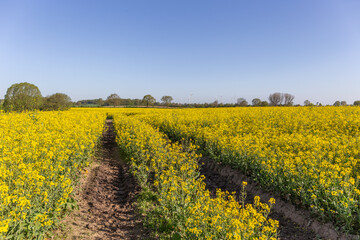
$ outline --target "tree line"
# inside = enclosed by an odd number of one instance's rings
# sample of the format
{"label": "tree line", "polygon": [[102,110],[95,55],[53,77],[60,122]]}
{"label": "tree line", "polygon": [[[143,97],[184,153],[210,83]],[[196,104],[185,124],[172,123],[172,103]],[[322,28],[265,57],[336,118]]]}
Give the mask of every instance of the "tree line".
{"label": "tree line", "polygon": [[142,99],[134,99],[126,98],[128,99],[121,98],[118,94],[114,93],[106,97],[106,101],[101,98],[97,99],[81,100],[74,103],[74,106],[82,107],[87,107],[91,106],[95,107],[110,106],[108,107],[129,106],[129,107],[136,106],[169,106],[172,104],[173,98],[170,96],[163,96],[161,99],[161,103],[156,102],[156,100],[153,96],[149,94],[145,95]]}
{"label": "tree line", "polygon": [[[154,106],[169,107],[193,107],[197,108],[216,107],[245,107],[252,106],[256,107],[273,106],[294,106],[294,95],[287,93],[281,93],[277,92],[269,95],[268,101],[257,98],[252,99],[251,104],[244,98],[238,98],[236,103],[219,103],[217,100],[211,103],[173,103],[173,97],[166,95],[161,98],[161,102],[157,102],[153,96],[149,94],[145,95],[142,99],[126,99],[122,98],[116,93],[111,94],[104,100],[101,98],[97,99],[81,100],[76,102],[72,102],[70,97],[63,93],[57,93],[44,97],[42,96],[38,87],[30,83],[24,82],[11,85],[7,90],[4,100],[0,100],[0,107],[5,111],[16,111],[20,112],[24,111],[43,110],[66,110],[73,106],[76,107],[120,107],[118,106],[131,107],[139,106],[146,107]],[[318,101],[315,105],[308,100],[304,100],[304,106],[323,106]],[[344,101],[337,101],[332,105],[337,106],[344,106],[349,105]],[[354,106],[360,106],[360,100],[358,100],[353,103]]]}
{"label": "tree line", "polygon": [[[121,98],[118,94],[114,93],[108,96],[106,100],[104,100],[101,98],[97,99],[83,100],[74,103],[75,106],[82,106],[87,107],[92,106],[96,107],[107,106],[114,106],[112,107],[121,106],[126,106],[130,107],[135,106],[155,106],[178,107],[193,107],[197,108],[218,107],[243,107],[254,106],[258,107],[273,106],[301,106],[299,105],[294,105],[293,101],[295,97],[294,95],[287,93],[281,93],[277,92],[269,95],[268,101],[257,98],[252,99],[251,104],[244,98],[238,98],[236,103],[219,103],[218,99],[213,102],[209,103],[174,103],[172,97],[167,95],[162,97],[160,102],[156,101],[156,99],[150,94],[146,95],[141,99],[128,99]],[[308,100],[304,100],[304,106],[322,106],[322,104],[318,102],[314,104]],[[344,101],[336,101],[332,106],[344,106],[349,105]],[[356,106],[360,106],[360,100],[357,100],[352,104]]]}

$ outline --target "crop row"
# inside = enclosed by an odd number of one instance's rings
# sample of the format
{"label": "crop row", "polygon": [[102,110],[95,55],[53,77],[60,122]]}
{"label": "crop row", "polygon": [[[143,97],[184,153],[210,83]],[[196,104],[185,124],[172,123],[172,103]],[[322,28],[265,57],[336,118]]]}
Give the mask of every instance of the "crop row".
{"label": "crop row", "polygon": [[68,208],[74,207],[74,202],[71,197],[74,185],[82,168],[89,164],[89,157],[93,154],[95,145],[102,133],[105,117],[105,113],[82,110],[83,111],[54,112],[0,113],[0,239],[42,239],[56,224],[58,220]]}
{"label": "crop row", "polygon": [[[144,210],[148,224],[155,228],[161,236],[170,236],[174,239],[276,239],[278,222],[267,217],[274,199],[269,204],[264,204],[259,201],[259,197],[255,197],[254,204],[245,204],[243,199],[240,203],[236,201],[233,194],[217,190],[216,197],[211,197],[209,191],[205,189],[204,177],[199,174],[197,160],[199,156],[195,152],[196,146],[190,144],[185,150],[181,145],[171,143],[163,133],[138,119],[141,114],[135,114],[128,111],[114,113],[114,124],[117,134],[117,142],[122,151],[128,156],[131,164],[132,173],[135,175],[143,190],[143,195],[151,196]],[[244,181],[242,194],[245,198],[245,188],[246,184]]]}
{"label": "crop row", "polygon": [[348,107],[339,108],[331,107],[324,108],[268,108],[214,109],[193,109],[159,110],[143,111],[139,114],[140,118],[168,135],[172,139],[179,140],[183,138],[194,140],[201,148],[205,152],[213,158],[234,166],[249,174],[258,182],[264,186],[282,194],[286,198],[290,199],[296,203],[306,206],[323,219],[332,221],[345,232],[360,233],[360,227],[360,108]]}

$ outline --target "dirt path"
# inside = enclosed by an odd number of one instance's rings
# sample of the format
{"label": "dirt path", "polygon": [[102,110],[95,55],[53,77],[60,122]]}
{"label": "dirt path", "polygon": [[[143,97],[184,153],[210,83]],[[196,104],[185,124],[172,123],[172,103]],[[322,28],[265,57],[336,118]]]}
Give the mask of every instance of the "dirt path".
{"label": "dirt path", "polygon": [[107,130],[104,133],[101,142],[101,147],[94,162],[88,170],[88,174],[86,178],[81,180],[81,189],[76,196],[79,206],[79,210],[74,211],[61,222],[63,226],[58,237],[60,239],[88,239],[92,240],[103,239],[147,239],[147,233],[144,229],[133,205],[136,194],[139,190],[133,177],[128,171],[127,165],[121,161],[120,154],[115,141],[115,137],[114,128],[111,120],[107,120],[106,125]]}

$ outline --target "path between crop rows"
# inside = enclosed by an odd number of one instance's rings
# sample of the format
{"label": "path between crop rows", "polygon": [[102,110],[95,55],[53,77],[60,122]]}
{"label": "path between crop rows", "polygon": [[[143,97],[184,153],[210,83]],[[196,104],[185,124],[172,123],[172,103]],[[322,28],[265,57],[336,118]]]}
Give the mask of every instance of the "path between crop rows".
{"label": "path between crop rows", "polygon": [[[80,184],[80,190],[78,190],[76,196],[79,206],[79,210],[76,210],[67,216],[62,222],[62,226],[55,234],[54,239],[65,239],[72,240],[83,239],[96,240],[105,239],[149,239],[149,233],[142,225],[140,218],[135,211],[134,203],[136,194],[139,190],[135,180],[129,172],[126,164],[122,162],[120,155],[119,150],[115,141],[115,134],[113,124],[111,120],[106,120],[106,129],[101,140],[101,146],[98,150],[97,156],[95,160],[89,168],[86,178],[82,178]],[[273,209],[269,217],[278,220],[280,224],[280,239],[297,239],[302,240],[313,239],[317,239],[317,235],[310,230],[301,227]],[[239,192],[239,187],[230,180],[223,176],[216,170],[208,164],[202,164],[209,159],[202,159],[201,164],[201,173],[206,177],[204,181],[207,185],[207,189],[215,195],[216,187],[225,190]],[[255,193],[247,191],[248,197],[246,201],[251,204]]]}
{"label": "path between crop rows", "polygon": [[111,120],[106,120],[106,129],[101,140],[101,147],[98,151],[96,159],[91,165],[89,169],[86,178],[81,179],[80,189],[76,195],[76,199],[79,205],[79,209],[73,212],[62,221],[62,229],[57,232],[55,238],[62,239],[87,239],[91,240],[110,239],[147,239],[148,234],[142,225],[140,218],[136,213],[133,205],[136,194],[139,190],[134,178],[128,171],[127,165],[121,161],[120,154],[115,141],[115,134],[113,125]]}

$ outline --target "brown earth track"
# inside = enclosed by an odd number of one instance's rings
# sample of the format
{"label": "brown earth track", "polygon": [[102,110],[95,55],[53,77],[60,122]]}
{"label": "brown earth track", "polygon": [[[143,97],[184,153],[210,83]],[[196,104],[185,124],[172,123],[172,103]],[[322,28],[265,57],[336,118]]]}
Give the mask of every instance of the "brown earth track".
{"label": "brown earth track", "polygon": [[279,221],[279,235],[280,239],[297,239],[301,240],[316,239],[339,239],[343,240],[348,239],[360,239],[360,236],[348,235],[337,232],[332,224],[328,223],[327,224],[321,223],[317,220],[311,217],[309,212],[307,210],[299,208],[284,200],[279,195],[274,195],[261,189],[258,185],[249,178],[240,172],[220,163],[205,157],[199,161],[201,174],[205,176],[205,183],[212,194],[215,194],[217,188],[231,192],[236,191],[238,194],[241,190],[243,181],[249,182],[246,188],[247,196],[246,203],[252,203],[254,196],[259,196],[263,202],[267,202],[272,197],[276,199],[276,203],[269,216],[271,218]]}
{"label": "brown earth track", "polygon": [[76,197],[80,209],[73,212],[62,221],[63,228],[57,234],[56,238],[63,239],[87,239],[91,240],[104,239],[148,239],[149,234],[142,225],[140,218],[135,211],[134,202],[139,189],[133,176],[129,173],[127,165],[121,161],[120,153],[115,141],[115,137],[114,128],[111,120],[107,120],[106,125],[106,129],[101,140],[101,146],[97,152],[95,161],[89,168],[87,177],[81,180],[80,186],[81,190],[77,192]]}

